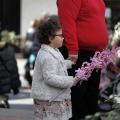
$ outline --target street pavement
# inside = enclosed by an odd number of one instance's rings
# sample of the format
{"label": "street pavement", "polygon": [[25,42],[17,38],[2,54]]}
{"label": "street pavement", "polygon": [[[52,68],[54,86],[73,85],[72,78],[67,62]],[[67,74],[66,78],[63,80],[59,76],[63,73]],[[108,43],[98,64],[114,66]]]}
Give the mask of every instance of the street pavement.
{"label": "street pavement", "polygon": [[21,110],[17,109],[19,110],[13,109],[7,109],[3,108],[5,109],[0,108],[0,120],[33,120],[34,119],[34,115],[32,111],[26,110]]}
{"label": "street pavement", "polygon": [[20,91],[20,93],[16,95],[10,94],[9,95],[9,99],[8,101],[10,105],[11,110],[12,109],[18,109],[29,110],[33,111],[33,100],[30,96],[30,90],[29,89],[25,89],[21,88]]}

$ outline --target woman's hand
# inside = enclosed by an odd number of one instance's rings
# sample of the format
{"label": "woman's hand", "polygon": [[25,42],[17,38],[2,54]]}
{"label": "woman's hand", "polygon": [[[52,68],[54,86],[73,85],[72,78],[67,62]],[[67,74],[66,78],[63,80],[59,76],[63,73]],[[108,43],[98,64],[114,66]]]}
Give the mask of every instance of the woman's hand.
{"label": "woman's hand", "polygon": [[76,63],[77,59],[78,59],[78,55],[68,55],[70,56],[66,59],[73,61],[72,62]]}
{"label": "woman's hand", "polygon": [[74,81],[73,86],[77,86],[76,85],[79,81],[79,79],[75,77],[73,81]]}
{"label": "woman's hand", "polygon": [[76,63],[72,61],[71,60],[73,66],[74,65],[76,64]]}

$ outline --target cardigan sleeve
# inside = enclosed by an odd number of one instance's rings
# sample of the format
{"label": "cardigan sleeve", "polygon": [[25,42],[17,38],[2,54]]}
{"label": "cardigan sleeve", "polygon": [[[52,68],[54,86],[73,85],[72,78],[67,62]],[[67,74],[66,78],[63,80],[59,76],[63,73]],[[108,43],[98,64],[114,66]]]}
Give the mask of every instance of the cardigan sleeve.
{"label": "cardigan sleeve", "polygon": [[78,53],[78,42],[76,32],[76,23],[75,23],[81,6],[81,0],[57,0],[58,11],[59,21],[62,26],[63,32],[63,34],[65,38],[65,43],[68,50],[69,54],[72,54],[77,55]]}
{"label": "cardigan sleeve", "polygon": [[56,60],[52,57],[45,57],[47,58],[43,61],[42,68],[43,78],[45,83],[55,87],[62,88],[72,87],[73,85],[73,77],[71,76],[63,76],[57,75],[57,70],[58,72],[57,68],[58,70],[57,64],[58,64]]}
{"label": "cardigan sleeve", "polygon": [[72,67],[72,61],[70,60],[65,60],[65,62],[67,69],[71,69]]}

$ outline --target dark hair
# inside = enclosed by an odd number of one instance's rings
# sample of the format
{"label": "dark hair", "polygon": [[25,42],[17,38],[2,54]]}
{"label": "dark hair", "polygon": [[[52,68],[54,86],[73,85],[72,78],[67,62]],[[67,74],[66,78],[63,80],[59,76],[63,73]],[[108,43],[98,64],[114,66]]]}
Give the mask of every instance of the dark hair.
{"label": "dark hair", "polygon": [[54,38],[57,31],[61,29],[61,27],[56,20],[50,19],[46,22],[44,22],[41,26],[40,24],[40,28],[39,26],[36,33],[36,38],[37,38],[39,43],[42,44],[50,44],[49,38],[50,36]]}

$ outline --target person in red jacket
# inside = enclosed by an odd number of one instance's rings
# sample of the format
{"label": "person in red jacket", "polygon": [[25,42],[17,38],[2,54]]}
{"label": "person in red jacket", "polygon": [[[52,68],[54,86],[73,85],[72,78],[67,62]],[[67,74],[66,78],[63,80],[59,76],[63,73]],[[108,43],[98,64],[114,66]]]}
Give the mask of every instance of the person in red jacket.
{"label": "person in red jacket", "polygon": [[[64,44],[66,47],[68,51],[68,59],[72,60],[72,61],[76,62],[75,66],[72,69],[71,75],[75,76],[75,70],[76,70],[81,67],[82,63],[86,61],[90,62],[90,58],[93,57],[95,52],[97,51],[101,51],[106,48],[106,47],[108,43],[108,33],[106,24],[105,19],[105,5],[103,0],[57,0],[58,11],[59,21],[62,26],[63,32],[63,33],[65,40]],[[91,77],[87,80],[89,81],[83,81],[81,85],[79,83],[75,86],[71,88],[71,92],[72,110],[72,116],[73,117],[68,120],[78,120],[83,118],[87,115],[91,115],[95,114],[98,110],[98,97],[99,89],[100,75],[101,71],[96,72],[96,70],[94,70],[91,75]],[[101,119],[100,117],[99,120]]]}

